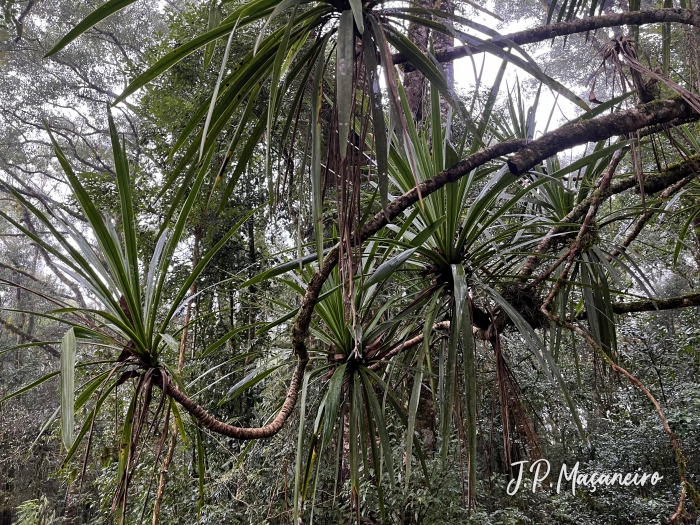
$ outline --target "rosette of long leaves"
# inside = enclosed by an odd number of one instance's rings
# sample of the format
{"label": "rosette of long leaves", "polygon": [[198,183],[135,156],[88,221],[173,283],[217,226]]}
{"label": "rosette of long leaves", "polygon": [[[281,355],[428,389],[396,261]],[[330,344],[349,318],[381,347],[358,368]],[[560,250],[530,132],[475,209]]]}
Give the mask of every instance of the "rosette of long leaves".
{"label": "rosette of long leaves", "polygon": [[[501,285],[522,261],[522,255],[535,241],[529,232],[542,220],[535,214],[526,215],[526,203],[535,197],[540,188],[548,185],[557,186],[558,181],[545,177],[523,183],[522,178],[512,175],[503,160],[481,167],[459,181],[447,185],[423,199],[422,205],[406,211],[396,225],[387,226],[395,236],[375,236],[371,241],[389,246],[385,256],[395,269],[406,263],[422,278],[419,292],[425,308],[420,314],[430,327],[445,323],[449,330],[444,351],[438,359],[427,346],[419,361],[409,361],[417,370],[413,385],[419,385],[428,370],[425,365],[432,359],[437,365],[438,385],[433,391],[439,411],[440,456],[445,465],[455,425],[453,417],[457,406],[465,421],[469,477],[470,501],[474,496],[476,477],[477,391],[475,335],[492,342],[499,337],[496,320],[489,318],[489,311],[499,312],[520,335],[535,356],[543,371],[561,391],[579,428],[583,432],[575,406],[553,357],[535,330],[541,327],[541,319],[525,319],[517,307],[512,306]],[[446,127],[441,124],[439,99],[436,91],[432,90],[430,124],[420,131],[409,120],[404,156],[397,145],[392,145],[389,160],[390,180],[403,192],[411,190],[417,179],[422,182],[451,167],[461,158],[466,148],[466,134],[454,144],[449,121]],[[500,116],[492,118],[493,101],[499,89],[499,75],[478,127],[480,140],[489,129],[493,134],[507,122],[503,140],[531,136],[534,123],[529,121],[522,111],[516,113],[511,99],[511,122]],[[410,393],[408,420],[408,436],[414,433],[420,386]],[[381,275],[382,269],[378,267],[376,282],[396,274]],[[405,111],[407,102],[400,84],[398,89]],[[475,324],[475,310],[480,310],[481,319]],[[437,302],[427,309],[431,296]],[[519,132],[506,130],[512,124]],[[405,449],[412,450],[409,437]]]}
{"label": "rosette of long leaves", "polygon": [[[393,248],[387,249],[380,234],[362,250],[361,260],[356,268],[353,307],[359,314],[353,323],[344,300],[337,266],[323,285],[310,330],[314,341],[308,348],[309,367],[300,390],[300,414],[295,479],[295,516],[313,509],[321,470],[340,461],[338,450],[347,450],[343,455],[348,465],[353,508],[359,513],[362,507],[359,498],[361,484],[365,483],[375,487],[381,513],[384,517],[384,498],[387,490],[399,490],[396,460],[396,433],[405,432],[411,444],[408,457],[416,456],[428,484],[430,480],[421,441],[410,429],[415,427],[399,391],[404,366],[416,359],[416,351],[425,357],[427,345],[417,345],[427,333],[426,341],[431,341],[437,302],[423,292],[420,280],[401,277],[404,260],[390,258]],[[305,268],[283,281],[302,297],[313,274],[313,268]],[[289,265],[283,265],[265,275],[293,268]],[[426,320],[422,314],[426,310],[435,312]],[[317,416],[310,422],[307,414],[314,410]],[[410,464],[407,469],[410,478]]]}
{"label": "rosette of long leaves", "polygon": [[[131,465],[139,455],[139,438],[148,426],[163,423],[166,432],[171,412],[182,428],[176,407],[163,395],[153,416],[149,417],[154,385],[165,389],[170,380],[182,387],[178,375],[168,361],[167,356],[177,355],[180,346],[178,322],[180,314],[192,297],[188,296],[190,288],[219,249],[233,236],[254,211],[250,212],[224,235],[201,259],[184,281],[174,290],[168,283],[174,253],[186,234],[186,225],[208,169],[203,167],[196,175],[189,193],[172,224],[164,224],[150,259],[145,264],[140,260],[137,242],[136,219],[127,158],[110,113],[109,124],[121,213],[119,224],[101,213],[49,130],[56,156],[64,172],[73,196],[79,204],[89,227],[82,233],[60,210],[36,205],[9,184],[4,186],[44,227],[49,235],[40,236],[6,212],[0,211],[1,216],[56,259],[60,268],[88,293],[89,303],[80,307],[36,292],[57,307],[50,312],[27,312],[57,321],[69,327],[62,342],[60,371],[51,373],[1,400],[23,393],[59,373],[61,377],[61,426],[63,443],[68,450],[64,464],[71,460],[86,436],[91,436],[95,421],[108,395],[121,384],[132,381],[134,388],[122,426],[117,477],[118,486],[114,504],[123,510],[125,506]],[[76,351],[79,344],[98,344],[113,352],[111,360],[76,362]],[[76,397],[75,367],[94,367],[94,371]],[[92,408],[74,437],[75,411],[91,404]]]}

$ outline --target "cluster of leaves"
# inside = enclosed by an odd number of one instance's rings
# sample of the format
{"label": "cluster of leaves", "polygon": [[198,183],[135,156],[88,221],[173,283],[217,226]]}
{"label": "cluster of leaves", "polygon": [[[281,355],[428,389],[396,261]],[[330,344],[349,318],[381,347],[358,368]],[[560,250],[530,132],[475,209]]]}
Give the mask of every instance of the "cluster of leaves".
{"label": "cluster of leaves", "polygon": [[[142,235],[125,145],[110,114],[109,126],[119,218],[108,217],[85,176],[77,174],[50,130],[54,150],[87,227],[83,232],[61,209],[33,200],[10,184],[5,189],[50,234],[43,236],[11,213],[0,210],[1,217],[59,262],[62,271],[85,291],[87,305],[42,294],[53,310],[35,315],[69,327],[61,342],[61,368],[3,397],[2,403],[61,374],[61,436],[69,461],[85,445],[84,472],[94,436],[114,409],[120,431],[115,463],[108,461],[99,482],[115,489],[110,503],[123,523],[143,516],[161,460],[168,471],[178,435],[188,451],[194,481],[180,484],[174,493],[191,497],[196,483],[198,516],[219,521],[228,510],[206,506],[206,477],[213,477],[222,499],[247,502],[246,516],[257,521],[364,519],[416,523],[470,519],[502,524],[533,518],[517,506],[543,501],[541,496],[523,497],[512,505],[499,505],[510,463],[521,454],[541,454],[536,430],[563,436],[552,452],[562,458],[596,434],[589,395],[600,394],[596,381],[605,377],[608,396],[633,394],[613,390],[614,371],[624,362],[612,297],[643,293],[655,297],[638,259],[615,241],[621,220],[648,220],[649,208],[683,223],[674,245],[676,263],[697,210],[693,182],[673,199],[643,195],[645,163],[662,173],[660,155],[690,161],[700,149],[691,136],[683,146],[656,136],[599,140],[568,166],[553,155],[518,174],[503,156],[524,149],[535,135],[535,118],[543,85],[568,98],[587,111],[577,120],[584,123],[628,102],[627,92],[591,110],[578,96],[546,74],[521,48],[509,41],[517,55],[496,44],[501,36],[461,15],[433,9],[365,3],[253,0],[234,6],[211,5],[206,32],[167,53],[133,81],[115,100],[116,105],[168,71],[187,77],[185,58],[201,50],[205,68],[222,59],[210,93],[182,112],[193,111],[175,137],[157,136],[158,154],[173,162],[155,199],[163,209],[152,234]],[[445,79],[432,49],[423,52],[402,32],[403,22],[422,23],[504,63],[483,106],[474,97],[469,111]],[[254,213],[281,216],[286,194],[297,246],[282,252],[298,254],[257,274],[228,259],[248,245],[247,264],[257,262]],[[606,213],[598,205],[607,171],[629,152],[642,194],[641,206],[632,211],[617,198]],[[429,80],[427,121],[415,124],[390,45]],[[518,66],[541,82],[530,108],[517,87],[498,99],[507,65]],[[75,27],[50,53],[54,55],[100,21],[133,1],[110,0]],[[275,437],[267,444],[231,445],[236,453],[214,463],[216,434],[243,439]],[[566,324],[586,317],[586,329],[577,329],[598,353],[586,359]],[[603,9],[594,2],[562,2],[558,19],[569,20],[584,9]],[[560,260],[535,280],[525,270],[532,258]],[[494,143],[513,148],[466,169],[464,165]],[[193,233],[192,268],[175,268],[173,262]],[[170,105],[156,106],[162,86],[152,85],[145,100],[162,115]],[[235,58],[234,35],[247,31],[250,47]],[[593,388],[584,391],[581,368],[582,359],[593,368]],[[679,435],[686,420],[669,404],[667,414]],[[297,358],[285,399],[281,399],[290,355]],[[592,512],[610,514],[614,495],[607,495]],[[535,379],[524,377],[516,359],[533,363]],[[546,505],[580,506],[580,502],[566,496]],[[455,29],[456,24],[492,37],[490,41]],[[250,211],[239,214],[243,183]],[[663,514],[654,501],[640,517]],[[671,458],[670,451],[646,462],[655,466]],[[78,348],[105,348],[104,359]],[[279,328],[294,318],[291,339]],[[57,344],[37,340],[11,348]],[[441,98],[451,104],[455,114],[442,112]],[[269,505],[254,492],[269,488]],[[85,416],[75,436],[76,412]],[[217,50],[216,41],[228,35],[227,45]],[[637,459],[628,461],[634,469],[647,464]],[[587,210],[596,223],[581,222]],[[545,241],[552,252],[538,251]]]}

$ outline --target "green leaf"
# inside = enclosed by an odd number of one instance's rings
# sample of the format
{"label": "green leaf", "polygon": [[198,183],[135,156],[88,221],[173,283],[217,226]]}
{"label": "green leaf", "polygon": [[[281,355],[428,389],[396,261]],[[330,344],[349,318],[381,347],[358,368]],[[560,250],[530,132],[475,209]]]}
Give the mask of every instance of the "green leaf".
{"label": "green leaf", "polygon": [[[632,141],[631,139],[629,140],[621,140],[616,142],[609,146],[599,149],[584,157],[555,172],[550,174],[551,178],[559,179],[567,174],[581,169],[585,167],[587,168],[587,172],[594,167],[596,161],[602,158],[606,158],[616,151],[629,145]],[[605,141],[601,141],[600,145],[604,144]],[[605,166],[609,165],[606,161]]]}
{"label": "green leaf", "polygon": [[[57,249],[54,245],[30,231],[23,225],[0,209],[0,215],[23,233],[29,238],[70,268],[71,273],[98,297],[102,300],[105,306],[115,313],[119,310],[119,306],[112,296],[113,282],[110,276],[105,272],[101,265],[95,267],[94,262],[98,260],[93,261],[94,256],[92,252],[83,254],[80,250],[75,247],[70,238],[60,233],[49,218],[34,206],[10,185],[3,186],[50,231],[54,239],[60,243],[67,253]],[[75,239],[78,244],[80,239]]]}
{"label": "green leaf", "polygon": [[201,161],[203,154],[210,124],[216,103],[223,77],[227,67],[228,58],[232,42],[235,32],[235,27],[230,34],[225,49],[218,77],[214,87],[209,108],[203,128],[198,160]]}
{"label": "green leaf", "polygon": [[677,265],[679,256],[683,246],[685,245],[684,240],[687,235],[690,228],[693,222],[698,215],[700,215],[700,208],[695,208],[697,209],[693,210],[684,222],[679,232],[676,242],[673,255],[673,265],[676,266]]}
{"label": "green leaf", "polygon": [[[431,87],[430,92],[430,125],[431,139],[434,146],[432,150],[432,158],[434,166],[436,172],[441,172],[444,168],[444,162],[445,158],[444,151],[442,147],[443,143],[442,118],[440,103],[440,96],[437,89]],[[431,52],[434,51],[431,42]]]}
{"label": "green leaf", "polygon": [[75,410],[80,410],[90,398],[94,392],[108,380],[113,374],[113,370],[108,370],[95,378],[89,383],[75,400]]}
{"label": "green leaf", "polygon": [[410,242],[411,245],[418,247],[422,247],[427,241],[442,225],[446,219],[446,214],[437,219],[428,226],[422,229]]}
{"label": "green leaf", "polygon": [[310,373],[307,371],[304,375],[302,386],[300,405],[300,413],[298,433],[298,439],[296,453],[295,474],[294,497],[293,523],[299,523],[299,507],[301,502],[300,495],[301,468],[302,466],[304,431],[306,408],[306,402]]}
{"label": "green leaf", "polygon": [[276,370],[284,365],[280,364],[261,371],[255,369],[230,388],[225,397],[219,404],[220,405],[230,401],[267,377]]}
{"label": "green leaf", "polygon": [[51,378],[60,374],[60,370],[58,371],[52,372],[41,377],[35,381],[7,395],[0,400],[0,404],[8,400],[32,389],[38,386],[46,381]]}
{"label": "green leaf", "polygon": [[0,350],[0,355],[13,351],[22,349],[27,348],[35,347],[39,347],[47,345],[52,345],[60,343],[60,341],[36,341],[38,342],[24,343],[19,345],[15,345],[5,349]]}
{"label": "green leaf", "polygon": [[[218,2],[218,0],[211,0],[209,11],[209,16],[207,28],[207,32],[211,31],[219,27],[221,20],[221,6]],[[216,41],[212,41],[206,45],[203,65],[203,69],[207,68],[213,56],[216,44]]]}
{"label": "green leaf", "polygon": [[[318,255],[314,253],[306,256],[289,261],[269,269],[253,277],[241,284],[240,288],[245,288],[263,281],[265,281],[277,276],[304,266],[318,259]],[[330,249],[324,251],[327,253]]]}
{"label": "green leaf", "polygon": [[295,4],[294,8],[289,20],[283,36],[276,53],[272,71],[272,77],[270,85],[269,106],[267,113],[267,134],[265,160],[265,172],[268,183],[268,194],[271,205],[275,202],[272,177],[271,154],[273,127],[277,116],[276,109],[280,79],[285,57],[290,51],[289,46],[290,35],[296,21],[296,14],[298,5]]}
{"label": "green leaf", "polygon": [[[536,62],[521,48],[511,41],[501,36],[498,37],[499,45],[453,29],[452,33],[457,38],[466,46],[470,46],[475,52],[486,52],[504,59],[515,65],[529,74],[536,78],[556,92],[560,94],[586,111],[590,111],[591,108],[579,97],[574,93],[556,80],[544,73]],[[524,59],[508,51],[505,47],[511,47],[526,57]]]}
{"label": "green leaf", "polygon": [[477,137],[479,139],[472,144],[472,153],[475,153],[478,149],[484,138],[484,134],[491,119],[493,108],[496,102],[502,81],[508,63],[507,59],[503,59],[491,89],[478,126]]}
{"label": "green leaf", "polygon": [[268,108],[265,109],[260,117],[256,126],[251,133],[246,143],[238,156],[238,161],[235,169],[230,178],[226,188],[222,196],[220,205],[216,213],[221,213],[228,203],[228,200],[245,169],[253,157],[253,153],[258,143],[266,128],[267,113]]}
{"label": "green leaf", "polygon": [[351,8],[358,31],[361,35],[364,33],[363,12],[362,4],[361,0],[349,0]]}
{"label": "green leaf", "polygon": [[382,94],[376,57],[376,47],[368,30],[362,34],[365,67],[368,78],[370,103],[372,114],[372,126],[375,148],[375,156],[377,164],[377,178],[382,208],[387,214],[388,200],[388,141],[382,99]]}
{"label": "green leaf", "polygon": [[[242,27],[263,17],[269,12],[269,6],[278,0],[258,0],[248,2],[225,18],[219,27],[203,34],[180,46],[164,56],[148,69],[131,82],[113,103],[115,105],[123,101],[130,95],[206,44],[228,34],[236,27]],[[256,12],[249,14],[251,10]]]}
{"label": "green leaf", "polygon": [[77,450],[84,437],[92,426],[92,423],[95,417],[99,412],[105,400],[108,396],[116,387],[118,381],[112,381],[108,388],[104,391],[102,391],[96,401],[93,409],[91,410],[89,415],[80,430],[71,448],[67,453],[62,463],[61,468],[64,468],[70,461]]}
{"label": "green leaf", "polygon": [[161,338],[165,343],[168,347],[169,347],[174,351],[179,353],[180,348],[180,344],[169,334],[165,333],[163,334],[159,334]]}
{"label": "green leaf", "polygon": [[[117,471],[117,481],[120,485],[123,492],[126,488],[128,468],[131,460],[132,448],[132,435],[134,420],[134,413],[139,396],[139,389],[137,388],[132,395],[123,424],[122,433],[120,440]],[[125,510],[122,507],[122,512]]]}
{"label": "green leaf", "polygon": [[206,253],[201,259],[181,286],[174,298],[172,305],[161,326],[161,332],[165,332],[167,325],[175,314],[181,308],[182,304],[192,285],[204,270],[215,255],[253,214],[261,208],[251,210],[237,223],[211,248]]}
{"label": "green leaf", "polygon": [[257,53],[258,49],[263,38],[265,32],[270,23],[278,16],[291,6],[297,6],[301,3],[301,0],[283,0],[277,4],[274,9],[266,20],[261,29],[256,39],[253,50],[253,54]]}
{"label": "green leaf", "polygon": [[406,459],[405,490],[409,491],[412,463],[412,448],[418,407],[422,385],[424,368],[424,361],[429,354],[430,340],[436,316],[439,310],[438,306],[439,294],[435,293],[427,312],[423,330],[423,343],[421,346],[416,359],[416,370],[413,380],[413,386],[408,408],[408,416],[406,440]]}
{"label": "green leaf", "polygon": [[[122,215],[122,225],[128,270],[127,274],[132,290],[131,294],[135,297],[140,297],[140,286],[138,268],[138,254],[135,216],[133,206],[134,198],[131,189],[131,180],[129,175],[128,162],[125,151],[120,144],[119,136],[111,113],[108,109],[108,118],[110,135],[117,177],[117,184],[120,198]],[[137,300],[139,310],[133,314],[141,317],[141,301]]]}
{"label": "green leaf", "polygon": [[44,57],[48,57],[61,50],[89,29],[112,14],[132,4],[136,0],[109,0],[92,12],[58,42]]}
{"label": "green leaf", "polygon": [[348,407],[349,432],[346,439],[349,443],[349,458],[350,484],[352,497],[356,498],[359,493],[359,465],[358,440],[363,434],[360,428],[363,418],[363,408],[361,400],[361,396],[360,377],[359,373],[355,372],[350,375],[349,392],[350,390],[350,403]]}
{"label": "green leaf", "polygon": [[353,13],[349,10],[345,10],[340,16],[338,30],[336,68],[336,98],[337,102],[339,149],[341,160],[346,157],[349,132],[353,102],[352,98],[354,89],[353,79],[355,66],[355,39],[353,19]]}
{"label": "green leaf", "polygon": [[195,427],[195,432],[197,452],[198,468],[198,488],[197,511],[197,515],[198,523],[201,519],[201,513],[204,503],[204,488],[206,472],[205,463],[205,451],[201,431],[197,424]]}
{"label": "green leaf", "polygon": [[502,309],[505,313],[513,322],[521,335],[536,358],[541,368],[552,383],[558,386],[564,397],[568,407],[582,439],[585,440],[586,436],[575,405],[554,358],[536,333],[515,308],[499,294],[494,290],[488,286],[482,283],[481,287]]}
{"label": "green leaf", "polygon": [[469,118],[449,87],[442,73],[429,58],[426,57],[406,36],[389,26],[385,26],[387,31],[386,34],[388,40],[398,51],[408,58],[413,66],[424,75],[448,102],[469,121]]}
{"label": "green leaf", "polygon": [[[385,392],[385,398],[393,408],[403,425],[407,425],[407,417],[403,410],[402,405],[397,399],[391,388],[374,372],[370,368],[362,367],[360,371],[372,378]],[[417,436],[414,436],[413,446],[420,461],[425,478],[425,479],[430,489],[430,477],[422,450],[421,443]]]}
{"label": "green leaf", "polygon": [[[135,296],[136,290],[130,286],[131,278],[127,274],[127,270],[122,252],[118,244],[90,195],[82,185],[50,130],[49,135],[54,147],[55,153],[69,182],[75,198],[79,203],[93,230],[94,235],[101,249],[102,254],[106,260],[119,292],[124,295],[128,308],[131,313],[131,320],[113,298],[103,297],[106,305],[112,304],[117,314],[126,325],[134,326],[134,342],[139,350],[145,355],[147,351],[143,343],[145,338],[142,316],[138,315],[140,308],[140,300]],[[80,268],[85,274],[92,271],[87,262],[80,264]],[[73,238],[77,241],[83,241],[87,246],[87,242],[77,231]],[[92,253],[89,245],[82,251],[86,254]],[[115,152],[115,157],[122,157],[120,149]],[[63,237],[57,231],[54,237]],[[97,264],[101,266],[100,261],[96,260]],[[68,227],[72,227],[68,223],[64,223]],[[109,290],[110,295],[115,290]]]}
{"label": "green leaf", "polygon": [[405,251],[380,265],[366,281],[366,286],[370,286],[386,279],[391,275],[409,259],[418,248],[417,247]]}
{"label": "green leaf", "polygon": [[396,478],[394,469],[392,456],[393,450],[389,436],[386,422],[384,416],[384,412],[374,391],[374,387],[368,375],[366,366],[359,369],[364,389],[364,394],[372,411],[372,415],[376,423],[377,430],[379,435],[384,459],[392,482],[395,482]]}
{"label": "green leaf", "polygon": [[444,391],[439,392],[442,399],[441,422],[441,430],[442,442],[440,451],[442,464],[446,465],[451,432],[452,415],[457,394],[457,353],[463,316],[462,312],[465,304],[469,297],[465,274],[462,266],[458,264],[451,265],[453,281],[453,302],[447,358],[444,364],[444,372],[445,376]]}
{"label": "green leaf", "polygon": [[475,496],[477,467],[477,386],[474,336],[472,331],[471,308],[471,300],[467,293],[462,309],[462,348],[464,368],[466,416],[468,455],[468,477],[469,499],[473,500]]}
{"label": "green leaf", "polygon": [[312,114],[311,131],[312,152],[311,157],[311,179],[314,229],[319,266],[323,263],[323,202],[321,174],[322,170],[321,161],[321,122],[320,113],[323,96],[323,77],[325,58],[323,50],[325,46],[326,38],[317,59],[314,74],[314,80],[311,101],[311,110]]}
{"label": "green leaf", "polygon": [[632,90],[624,93],[589,110],[578,117],[566,123],[567,126],[582,121],[591,119],[603,113],[608,110],[612,109],[616,106],[635,93],[636,93],[636,90]]}
{"label": "green leaf", "polygon": [[342,388],[346,367],[346,363],[342,363],[335,371],[329,382],[329,384],[324,405],[324,410],[325,414],[324,419],[322,446],[327,446],[331,438],[341,400]]}
{"label": "green leaf", "polygon": [[60,372],[61,376],[61,428],[62,440],[66,450],[70,450],[74,441],[74,427],[75,423],[74,419],[75,397],[75,362],[77,346],[74,330],[71,327],[66,333],[62,341],[61,346]]}
{"label": "green leaf", "polygon": [[265,323],[261,322],[257,322],[252,324],[240,326],[228,332],[219,339],[213,343],[203,351],[200,357],[202,359],[206,358],[217,350],[238,333],[249,330],[252,327],[257,326]]}
{"label": "green leaf", "polygon": [[189,440],[186,432],[184,426],[179,410],[175,401],[170,398],[170,404],[175,422],[182,439],[185,446],[189,446]]}

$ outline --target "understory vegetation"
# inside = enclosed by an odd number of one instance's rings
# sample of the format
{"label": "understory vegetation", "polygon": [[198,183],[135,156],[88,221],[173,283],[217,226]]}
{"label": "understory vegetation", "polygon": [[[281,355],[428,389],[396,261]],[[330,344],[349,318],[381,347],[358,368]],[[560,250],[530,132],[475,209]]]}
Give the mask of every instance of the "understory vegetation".
{"label": "understory vegetation", "polygon": [[[0,525],[190,523],[595,524],[696,523],[700,518],[700,58],[700,12],[691,0],[400,1],[324,0],[110,0],[103,2],[0,0],[0,365]],[[577,464],[579,473],[655,474],[655,483],[588,485],[588,477],[561,478]],[[534,484],[531,464],[552,466],[548,478]]]}

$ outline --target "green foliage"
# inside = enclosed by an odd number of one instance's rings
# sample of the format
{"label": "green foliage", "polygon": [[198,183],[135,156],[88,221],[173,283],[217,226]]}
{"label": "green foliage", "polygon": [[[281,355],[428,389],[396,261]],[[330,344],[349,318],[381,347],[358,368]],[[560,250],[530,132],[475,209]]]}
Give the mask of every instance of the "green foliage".
{"label": "green foliage", "polygon": [[[159,520],[165,523],[381,522],[386,523],[634,523],[666,517],[680,490],[674,452],[646,397],[613,372],[618,365],[630,370],[661,399],[664,413],[686,452],[688,481],[697,482],[697,366],[695,310],[680,321],[650,314],[641,321],[616,317],[615,305],[645,295],[656,299],[688,292],[687,285],[667,294],[655,290],[698,249],[687,242],[697,230],[697,183],[686,181],[678,195],[607,195],[608,207],[598,206],[600,180],[618,154],[634,156],[620,165],[644,188],[643,172],[664,171],[659,158],[686,159],[698,148],[693,139],[667,141],[660,135],[597,142],[567,161],[564,150],[519,177],[510,172],[506,158],[492,158],[463,174],[459,161],[490,144],[533,141],[543,85],[587,110],[577,121],[592,120],[629,102],[625,93],[592,110],[515,45],[511,51],[466,33],[466,28],[499,39],[498,33],[452,12],[361,2],[251,0],[243,3],[207,2],[172,20],[171,42],[161,34],[150,64],[116,99],[116,105],[139,92],[150,164],[135,167],[110,112],[107,117],[112,159],[109,175],[76,171],[59,135],[47,131],[80,219],[27,193],[19,180],[2,186],[29,219],[8,208],[0,211],[7,224],[59,263],[69,282],[84,292],[84,302],[34,290],[42,305],[3,304],[5,311],[61,326],[61,335],[31,342],[40,349],[61,341],[61,367],[2,392],[3,404],[60,376],[60,428],[67,453],[61,474],[73,488],[79,475],[68,466],[83,454],[83,475],[99,494],[93,518],[106,520],[114,509],[121,524],[144,521],[164,472],[172,469]],[[659,490],[628,493],[632,517],[616,492],[555,494],[552,487],[507,496],[512,461],[539,456],[600,470],[657,470],[665,476]],[[454,38],[503,62],[483,102],[476,92],[469,110],[445,77],[430,45],[424,50],[403,32],[406,21]],[[411,78],[394,69],[390,45],[426,78],[430,109],[425,120],[415,123],[407,89]],[[131,1],[109,0],[64,36],[50,53],[57,53]],[[549,19],[563,20],[603,10],[602,2],[550,2]],[[529,101],[517,83],[503,88],[507,65],[514,64],[540,82]],[[639,254],[619,248],[620,238],[636,220],[650,220],[638,240],[652,246]],[[282,419],[269,441],[238,442],[230,428],[262,429]],[[17,508],[21,523],[42,523],[46,501],[31,500]],[[669,35],[663,32],[662,63],[670,70]],[[523,270],[533,256],[543,267],[539,278]],[[22,338],[0,353],[29,349]],[[101,449],[100,471],[87,469]],[[290,387],[288,361],[298,358]],[[20,292],[29,286],[2,278]],[[666,272],[663,277],[646,275],[659,266]],[[400,201],[415,194],[413,207]],[[450,182],[434,183],[449,172]]]}
{"label": "green foliage", "polygon": [[27,501],[17,506],[17,520],[14,522],[18,525],[54,525],[62,522],[61,518],[56,518],[55,513],[51,510],[49,502],[45,496],[40,499]]}

